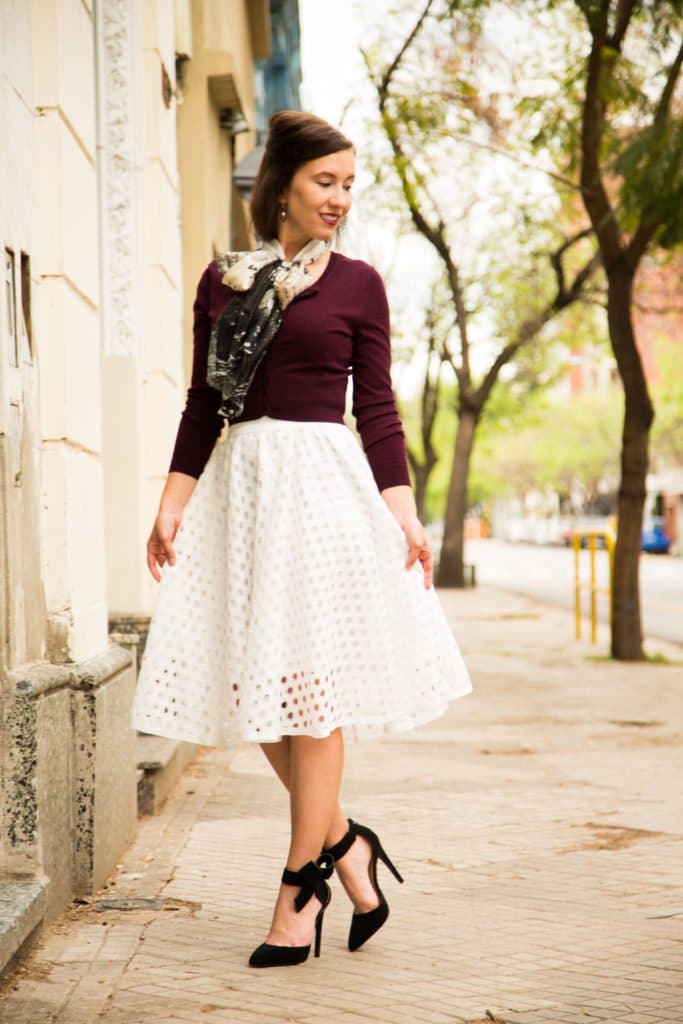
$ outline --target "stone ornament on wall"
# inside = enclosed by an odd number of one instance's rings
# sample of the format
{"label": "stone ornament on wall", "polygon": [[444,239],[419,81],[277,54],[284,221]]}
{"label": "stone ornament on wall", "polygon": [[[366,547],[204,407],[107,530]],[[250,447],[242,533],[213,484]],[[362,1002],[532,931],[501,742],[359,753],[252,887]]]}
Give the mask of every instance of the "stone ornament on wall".
{"label": "stone ornament on wall", "polygon": [[136,19],[139,5],[132,0],[108,0],[95,5],[98,107],[97,111],[98,167],[100,189],[101,279],[101,301],[104,351],[106,355],[138,356],[141,340],[144,336],[141,283],[143,267],[142,206],[141,200],[142,166],[139,157],[138,126],[139,71],[138,64],[139,45]]}

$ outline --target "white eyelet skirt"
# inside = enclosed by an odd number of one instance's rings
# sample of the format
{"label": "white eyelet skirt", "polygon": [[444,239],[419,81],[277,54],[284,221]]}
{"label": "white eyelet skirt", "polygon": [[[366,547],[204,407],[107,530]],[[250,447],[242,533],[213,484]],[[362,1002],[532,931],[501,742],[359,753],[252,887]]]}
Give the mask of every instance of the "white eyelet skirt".
{"label": "white eyelet skirt", "polygon": [[262,418],[230,425],[224,441],[217,443],[187,505],[175,541],[177,564],[165,566],[139,675],[133,709],[133,725],[140,731],[219,747],[238,739],[272,743],[287,735],[327,736],[340,725],[352,737],[379,735],[416,726],[442,715],[449,701],[472,691],[470,678],[434,587],[426,590],[420,561],[406,571],[407,539],[378,490],[368,462],[353,432],[344,424]]}

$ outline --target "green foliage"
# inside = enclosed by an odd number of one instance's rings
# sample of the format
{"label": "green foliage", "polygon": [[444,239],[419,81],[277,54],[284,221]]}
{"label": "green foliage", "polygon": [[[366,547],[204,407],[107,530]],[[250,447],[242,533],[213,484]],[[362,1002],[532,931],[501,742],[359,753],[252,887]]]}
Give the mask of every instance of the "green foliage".
{"label": "green foliage", "polygon": [[621,390],[615,387],[605,391],[589,393],[572,399],[551,402],[546,394],[534,408],[528,408],[503,432],[482,436],[473,461],[471,494],[472,500],[484,500],[495,495],[521,496],[531,490],[552,490],[561,495],[568,495],[576,482],[589,493],[596,493],[602,480],[616,480],[618,476],[623,400]]}
{"label": "green foliage", "polygon": [[649,126],[639,133],[614,161],[613,170],[623,178],[622,207],[625,225],[633,230],[638,223],[662,223],[662,228],[657,237],[658,245],[669,250],[683,241],[683,122],[666,122],[661,125]]}

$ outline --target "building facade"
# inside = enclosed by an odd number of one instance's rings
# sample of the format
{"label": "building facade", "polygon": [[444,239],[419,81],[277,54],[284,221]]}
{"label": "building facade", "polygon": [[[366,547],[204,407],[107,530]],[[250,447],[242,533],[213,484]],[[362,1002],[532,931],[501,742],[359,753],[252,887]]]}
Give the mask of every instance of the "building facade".
{"label": "building facade", "polygon": [[91,892],[102,884],[135,833],[137,813],[137,738],[129,723],[138,647],[155,600],[156,586],[145,566],[145,548],[168,467],[191,360],[191,319],[196,281],[209,259],[223,249],[250,244],[245,202],[233,182],[234,166],[257,144],[254,63],[270,58],[274,23],[266,0],[0,0],[0,125],[5,143],[0,149],[0,237],[4,275],[0,295],[0,839],[0,967],[39,924],[54,917],[76,893]]}

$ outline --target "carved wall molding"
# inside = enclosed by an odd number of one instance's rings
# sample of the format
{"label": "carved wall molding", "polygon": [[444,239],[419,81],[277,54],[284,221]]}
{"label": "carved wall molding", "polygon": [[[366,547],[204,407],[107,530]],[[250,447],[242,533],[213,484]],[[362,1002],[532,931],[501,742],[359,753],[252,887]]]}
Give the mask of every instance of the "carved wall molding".
{"label": "carved wall molding", "polygon": [[143,263],[142,239],[141,164],[139,153],[138,99],[140,95],[136,15],[137,5],[134,0],[95,0],[98,108],[98,166],[100,197],[101,287],[103,346],[106,355],[137,356],[143,335],[141,282]]}

